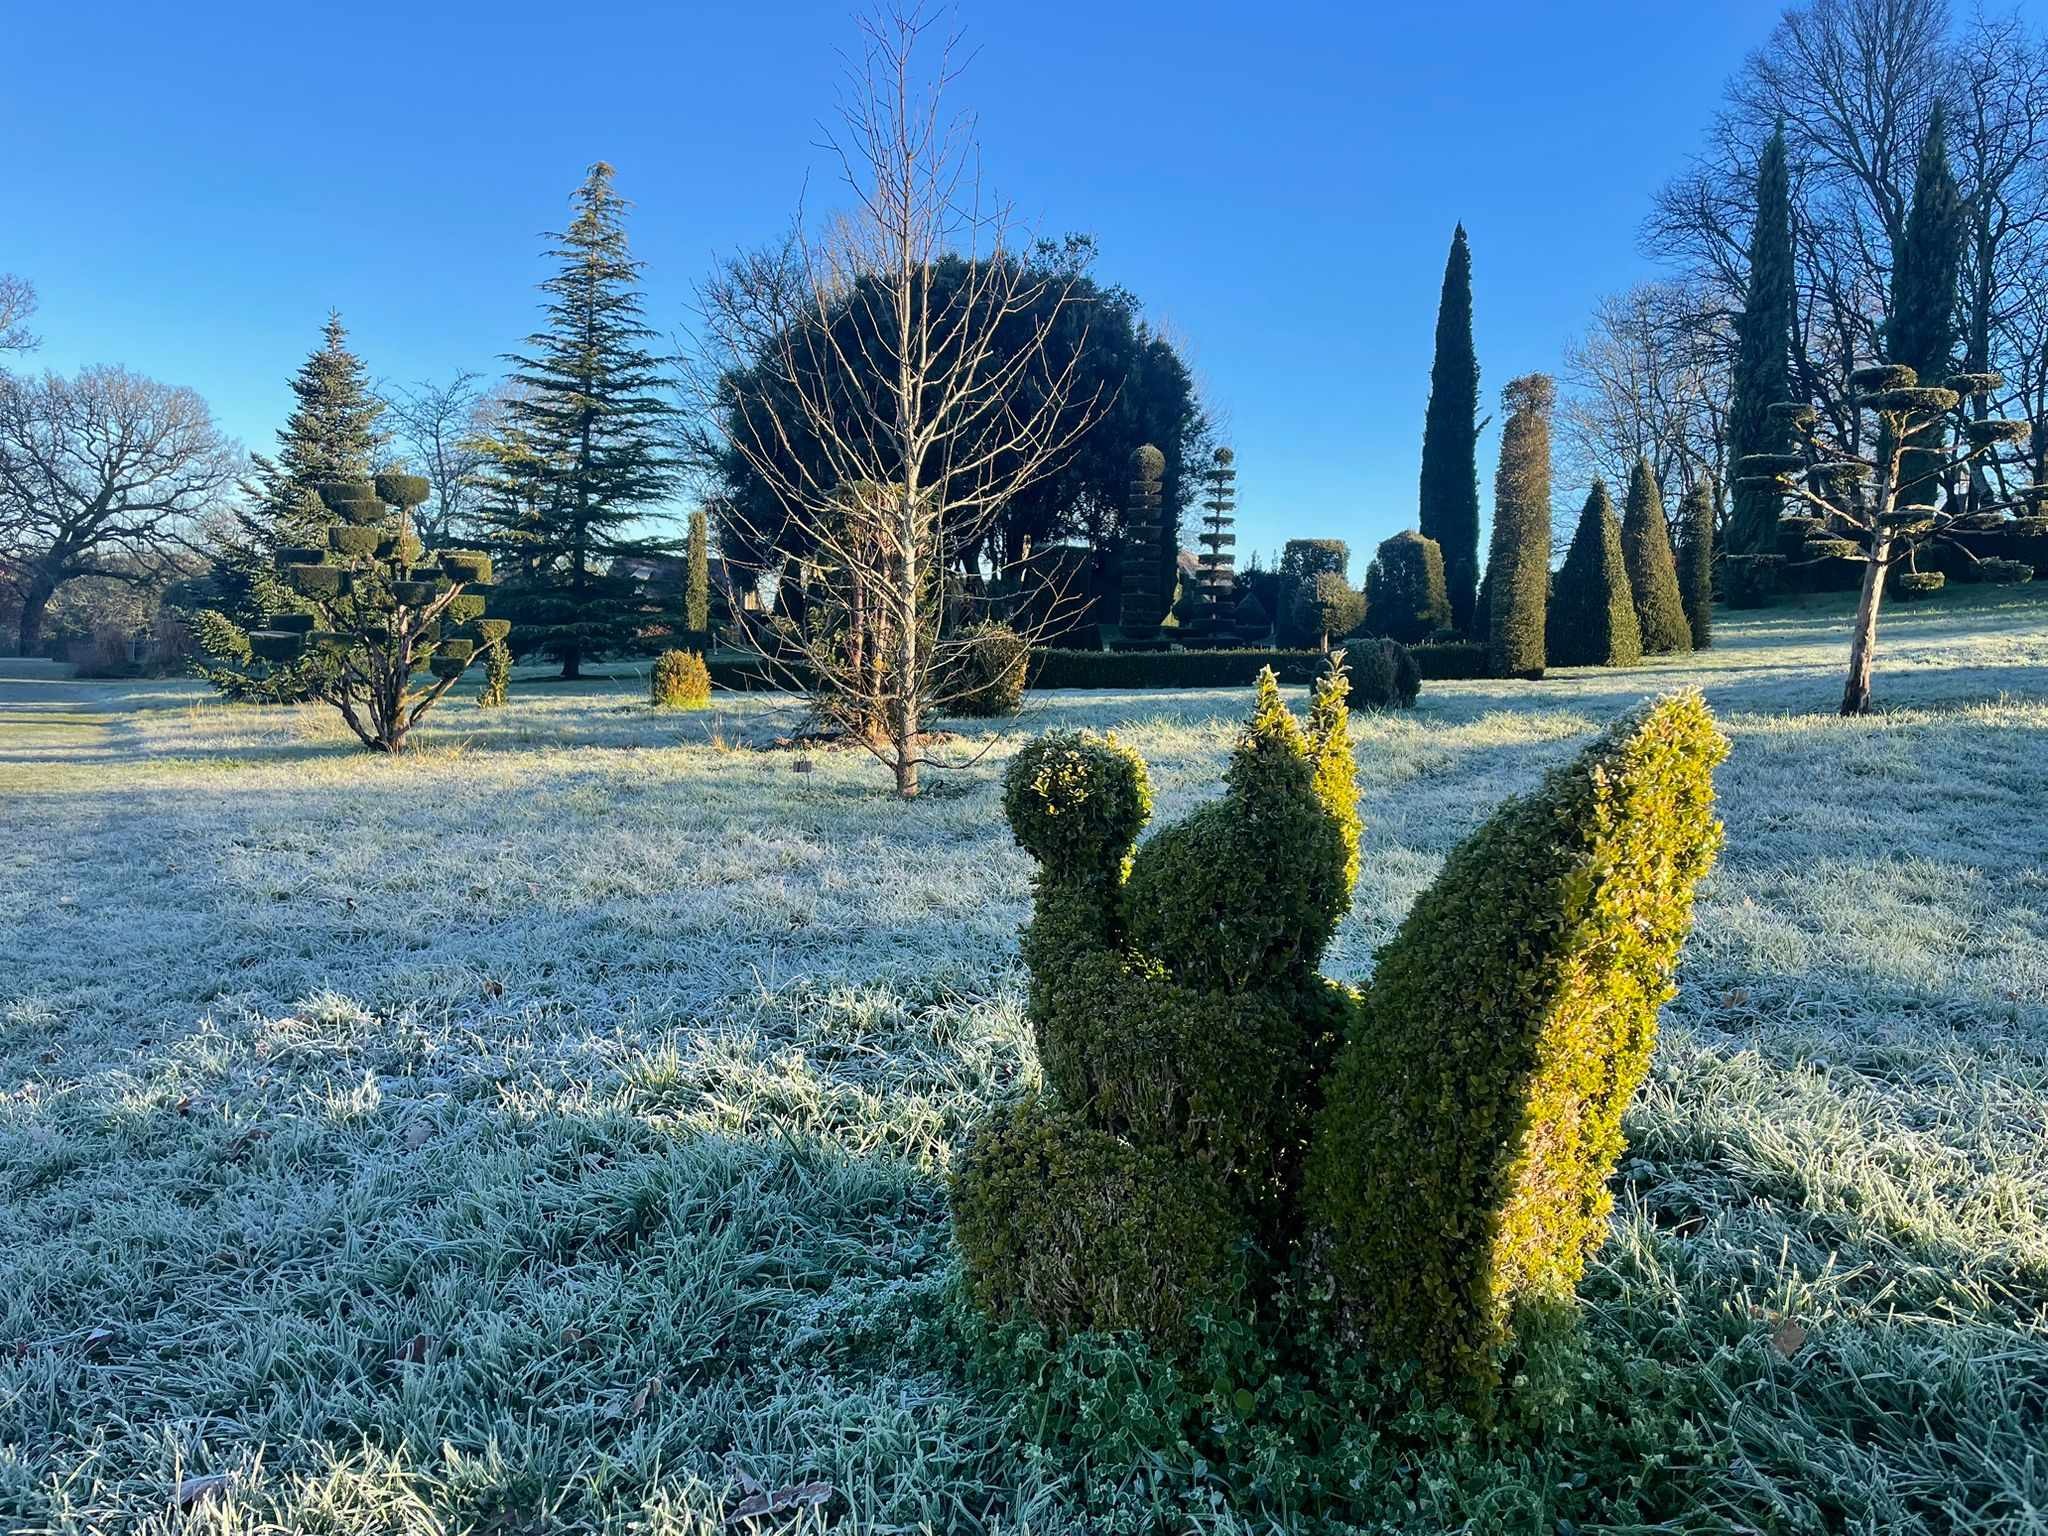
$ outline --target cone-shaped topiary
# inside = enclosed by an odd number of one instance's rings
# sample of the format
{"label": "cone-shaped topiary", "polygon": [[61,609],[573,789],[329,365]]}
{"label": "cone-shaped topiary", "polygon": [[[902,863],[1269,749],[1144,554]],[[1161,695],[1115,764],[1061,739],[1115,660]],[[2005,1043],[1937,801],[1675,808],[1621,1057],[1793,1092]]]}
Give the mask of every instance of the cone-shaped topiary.
{"label": "cone-shaped topiary", "polygon": [[1621,531],[1604,483],[1596,479],[1583,509],[1575,536],[1554,584],[1547,620],[1547,649],[1550,663],[1562,666],[1613,666],[1634,664],[1642,658],[1641,642],[1621,540]]}
{"label": "cone-shaped topiary", "polygon": [[1710,480],[1695,481],[1681,502],[1678,559],[1679,583],[1693,648],[1699,650],[1711,647],[1712,627],[1714,524],[1716,493]]}
{"label": "cone-shaped topiary", "polygon": [[1496,506],[1483,594],[1492,672],[1499,677],[1540,678],[1546,666],[1546,621],[1551,480],[1550,415],[1556,391],[1550,378],[1536,373],[1511,381],[1502,392],[1508,416],[1503,428],[1495,484]]}
{"label": "cone-shaped topiary", "polygon": [[1367,606],[1374,630],[1404,644],[1413,644],[1452,624],[1453,612],[1446,588],[1445,559],[1436,541],[1410,529],[1382,541],[1368,570],[1366,585]]}
{"label": "cone-shaped topiary", "polygon": [[662,652],[656,659],[651,672],[650,699],[654,707],[676,709],[701,709],[709,706],[712,683],[708,669],[702,657],[690,652],[672,649]]}
{"label": "cone-shaped topiary", "polygon": [[1691,651],[1692,637],[1680,589],[1659,487],[1646,458],[1639,458],[1632,472],[1622,527],[1623,554],[1638,623],[1641,650],[1645,655]]}
{"label": "cone-shaped topiary", "polygon": [[1728,747],[1697,693],[1660,700],[1621,722],[1531,795],[1510,801],[1457,850],[1382,952],[1328,1086],[1305,1171],[1303,1206],[1341,1312],[1382,1360],[1419,1362],[1426,1389],[1481,1409],[1497,1374],[1496,1351],[1518,1303],[1568,1297],[1606,1234],[1624,1110],[1643,1079],[1679,948],[1690,926],[1693,892],[1720,847],[1711,776]]}
{"label": "cone-shaped topiary", "polygon": [[1021,1106],[979,1132],[957,1166],[952,1194],[968,1284],[980,1303],[998,1316],[1019,1308],[1055,1332],[1131,1327],[1174,1347],[1197,1309],[1223,1305],[1285,1261],[1314,1087],[1342,1029],[1347,996],[1313,971],[1347,901],[1357,856],[1356,782],[1341,666],[1317,687],[1306,734],[1288,711],[1268,670],[1227,772],[1227,794],[1131,852],[1150,805],[1143,761],[1108,738],[1056,732],[1021,751],[1006,776],[1005,805],[1018,841],[1041,863],[1022,950],[1031,974],[1028,1009],[1050,1096]]}

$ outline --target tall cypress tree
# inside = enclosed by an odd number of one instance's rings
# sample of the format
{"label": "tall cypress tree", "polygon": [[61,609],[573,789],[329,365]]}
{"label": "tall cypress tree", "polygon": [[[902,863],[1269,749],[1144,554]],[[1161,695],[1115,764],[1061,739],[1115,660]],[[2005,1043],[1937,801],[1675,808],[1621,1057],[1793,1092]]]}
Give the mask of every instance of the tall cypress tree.
{"label": "tall cypress tree", "polygon": [[1480,520],[1477,466],[1479,371],[1474,347],[1470,251],[1462,223],[1456,227],[1445,270],[1436,329],[1430,395],[1425,419],[1420,480],[1420,532],[1441,546],[1454,628],[1472,632],[1477,588]]}
{"label": "tall cypress tree", "polygon": [[519,627],[521,650],[538,649],[561,661],[563,679],[577,678],[587,657],[628,646],[650,613],[640,583],[621,570],[623,560],[660,552],[664,545],[631,532],[675,487],[678,472],[664,439],[673,409],[662,397],[665,363],[648,348],[657,333],[644,322],[638,278],[643,264],[631,257],[624,225],[627,204],[614,189],[611,165],[593,164],[572,202],[577,213],[568,230],[551,237],[558,271],[544,283],[546,328],[528,338],[529,353],[509,356],[519,390],[508,405],[508,429],[500,442],[486,444],[491,476],[512,489],[493,495],[489,513],[508,569],[521,573],[500,608]]}
{"label": "tall cypress tree", "polygon": [[1677,559],[1682,600],[1694,650],[1703,650],[1711,647],[1712,578],[1716,492],[1711,481],[1700,479],[1686,493],[1680,505],[1680,532]]}
{"label": "tall cypress tree", "polygon": [[[1737,323],[1737,349],[1729,421],[1731,463],[1751,454],[1784,452],[1790,447],[1790,426],[1769,416],[1770,405],[1791,399],[1789,353],[1794,314],[1794,275],[1789,185],[1782,124],[1766,145],[1757,169],[1757,206],[1748,249],[1749,276],[1744,310]],[[1726,587],[1731,605],[1758,606],[1769,596],[1766,557],[1775,554],[1782,497],[1771,488],[1737,487],[1727,531]]]}
{"label": "tall cypress tree", "polygon": [[244,503],[215,551],[211,580],[216,605],[196,623],[197,638],[217,667],[201,666],[200,673],[232,696],[253,701],[291,702],[307,696],[303,671],[321,660],[317,656],[273,667],[264,679],[252,681],[240,669],[249,656],[246,635],[279,614],[302,611],[305,603],[276,573],[276,552],[287,547],[325,547],[327,530],[337,519],[315,492],[321,483],[366,480],[373,474],[389,436],[378,425],[384,406],[372,391],[366,366],[348,345],[346,329],[338,312],[329,312],[320,343],[288,381],[295,402],[279,435],[275,457],[252,453],[249,476],[240,485]]}
{"label": "tall cypress tree", "polygon": [[[1965,210],[1947,159],[1945,113],[1937,101],[1923,142],[1908,216],[1892,274],[1891,313],[1886,332],[1888,361],[1913,367],[1923,384],[1938,385],[1953,372],[1958,341],[1955,312],[1965,234]],[[1930,448],[1917,448],[1902,467],[1902,481],[1939,466],[1928,463],[1928,455],[1939,451],[1938,441]],[[1908,496],[1910,501],[1930,500],[1924,491]],[[1933,437],[1941,432],[1939,421],[1930,424]]]}
{"label": "tall cypress tree", "polygon": [[1510,382],[1502,392],[1506,412],[1495,483],[1496,505],[1486,578],[1491,672],[1500,677],[1540,677],[1544,671],[1551,489],[1550,414],[1555,398],[1555,386],[1547,376],[1535,373]]}
{"label": "tall cypress tree", "polygon": [[1595,479],[1564,562],[1558,573],[1548,615],[1548,654],[1555,665],[1602,666],[1630,665],[1641,659],[1642,645],[1622,547],[1620,527],[1604,482]]}
{"label": "tall cypress tree", "polygon": [[687,560],[684,602],[685,630],[708,648],[710,641],[710,594],[708,552],[708,515],[700,507],[691,514],[688,530]]}
{"label": "tall cypress tree", "polygon": [[1640,456],[1631,474],[1622,529],[1622,547],[1644,655],[1691,651],[1693,641],[1682,598],[1659,487],[1647,459]]}

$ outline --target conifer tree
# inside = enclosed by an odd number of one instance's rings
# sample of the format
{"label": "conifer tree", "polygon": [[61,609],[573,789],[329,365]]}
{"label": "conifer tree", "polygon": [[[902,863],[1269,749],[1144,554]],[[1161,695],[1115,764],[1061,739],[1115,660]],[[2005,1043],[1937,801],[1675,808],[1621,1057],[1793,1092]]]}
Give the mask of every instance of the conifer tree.
{"label": "conifer tree", "polygon": [[1644,655],[1691,651],[1692,637],[1681,593],[1660,492],[1647,458],[1639,457],[1631,476],[1622,529],[1623,552]]}
{"label": "conifer tree", "polygon": [[1455,232],[1444,275],[1436,332],[1430,394],[1425,421],[1420,482],[1420,533],[1441,547],[1453,626],[1462,631],[1472,630],[1478,579],[1479,497],[1476,462],[1479,371],[1474,348],[1470,256],[1466,233],[1460,223]]}
{"label": "conifer tree", "polygon": [[[1768,408],[1790,397],[1789,352],[1794,313],[1794,272],[1789,186],[1782,124],[1765,146],[1757,171],[1757,206],[1748,249],[1748,280],[1745,307],[1737,322],[1737,349],[1728,427],[1732,457],[1785,452],[1792,444],[1788,429]],[[1768,596],[1783,497],[1765,486],[1737,486],[1727,531],[1725,579],[1729,601],[1736,606],[1759,606]]]}
{"label": "conifer tree", "polygon": [[1713,593],[1714,512],[1717,496],[1712,482],[1702,479],[1695,482],[1681,501],[1678,567],[1680,590],[1694,650],[1703,650],[1711,647],[1711,612]]}
{"label": "conifer tree", "polygon": [[1547,376],[1535,373],[1512,381],[1502,391],[1506,413],[1495,483],[1496,503],[1486,580],[1491,671],[1499,677],[1540,678],[1545,668],[1551,478],[1550,449],[1550,413],[1555,401],[1555,386]]}
{"label": "conifer tree", "polygon": [[250,656],[247,634],[281,614],[307,612],[303,598],[278,573],[275,556],[280,548],[323,545],[336,519],[316,493],[320,484],[365,480],[372,472],[389,438],[378,426],[383,406],[372,391],[366,366],[347,344],[347,332],[338,312],[329,312],[321,342],[288,382],[295,400],[273,457],[254,453],[242,491],[246,503],[217,549],[211,579],[219,608],[201,615],[194,628],[209,660],[197,670],[225,694],[245,701],[294,702],[312,696],[306,673],[324,662],[313,655],[253,675],[242,665]]}
{"label": "conifer tree", "polygon": [[[1888,362],[1912,368],[1920,379],[1941,381],[1953,373],[1958,340],[1955,312],[1965,231],[1965,211],[1948,160],[1944,109],[1936,102],[1922,146],[1904,232],[1892,273],[1891,316],[1885,333]],[[1942,458],[1941,423],[1937,418],[1928,425],[1923,446],[1917,446],[1900,465],[1903,478],[1910,484]]]}
{"label": "conifer tree", "polygon": [[1548,615],[1548,653],[1551,664],[1569,666],[1614,666],[1634,664],[1641,659],[1642,647],[1622,546],[1621,530],[1604,483],[1596,478],[1584,507],[1570,548],[1557,576]]}
{"label": "conifer tree", "polygon": [[711,622],[708,541],[708,515],[700,508],[691,514],[688,531],[687,564],[684,600],[685,628],[698,645],[708,647]]}
{"label": "conifer tree", "polygon": [[507,431],[484,444],[493,485],[487,515],[495,529],[494,545],[519,586],[501,606],[522,633],[521,650],[537,649],[561,661],[563,679],[577,678],[585,658],[628,645],[648,615],[640,585],[620,568],[625,559],[657,553],[663,546],[632,532],[673,490],[678,472],[664,437],[673,408],[663,400],[664,361],[648,348],[656,333],[644,321],[639,285],[640,264],[630,253],[624,222],[628,205],[614,189],[612,166],[594,164],[572,201],[577,216],[549,250],[559,269],[544,283],[546,327],[528,338],[529,353],[511,356],[517,390],[507,404]]}

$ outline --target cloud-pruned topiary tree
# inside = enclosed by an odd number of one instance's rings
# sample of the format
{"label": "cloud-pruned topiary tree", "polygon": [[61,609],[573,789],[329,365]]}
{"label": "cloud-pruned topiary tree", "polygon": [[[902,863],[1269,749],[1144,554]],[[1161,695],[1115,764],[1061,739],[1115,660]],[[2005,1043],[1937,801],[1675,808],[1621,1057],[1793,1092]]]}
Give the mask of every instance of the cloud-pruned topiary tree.
{"label": "cloud-pruned topiary tree", "polygon": [[1622,545],[1621,530],[1603,481],[1594,481],[1564,563],[1558,571],[1549,607],[1547,648],[1551,664],[1565,666],[1629,666],[1641,660],[1642,646]]}
{"label": "cloud-pruned topiary tree", "polygon": [[1490,669],[1496,677],[1540,678],[1545,668],[1551,478],[1550,415],[1555,399],[1555,385],[1546,375],[1532,374],[1511,381],[1503,390],[1504,424],[1495,483],[1496,506],[1482,601],[1487,619]]}
{"label": "cloud-pruned topiary tree", "polygon": [[1382,541],[1367,571],[1366,604],[1374,630],[1405,644],[1414,644],[1453,624],[1452,605],[1447,594],[1445,559],[1435,540],[1409,529]]}
{"label": "cloud-pruned topiary tree", "polygon": [[1589,1258],[1607,1237],[1611,1178],[1623,1145],[1621,1117],[1648,1070],[1659,1009],[1672,993],[1675,960],[1691,921],[1693,891],[1720,847],[1711,776],[1728,747],[1698,694],[1668,697],[1619,722],[1575,762],[1552,773],[1535,793],[1508,802],[1455,852],[1380,955],[1328,1084],[1306,1169],[1303,1206],[1340,1313],[1384,1362],[1416,1362],[1426,1390],[1482,1412],[1498,1374],[1497,1353],[1522,1303],[1569,1300]]}
{"label": "cloud-pruned topiary tree", "polygon": [[1641,648],[1644,655],[1691,651],[1692,638],[1678,579],[1659,487],[1647,459],[1640,456],[1632,472],[1621,531],[1624,560],[1637,618]]}
{"label": "cloud-pruned topiary tree", "polygon": [[1235,536],[1236,474],[1233,449],[1219,445],[1202,475],[1202,530],[1197,539],[1202,546],[1198,570],[1201,616],[1198,632],[1208,639],[1223,641],[1234,634]]}
{"label": "cloud-pruned topiary tree", "polygon": [[[431,493],[425,477],[382,473],[373,480],[323,482],[316,491],[334,521],[325,529],[325,546],[287,546],[276,551],[277,568],[304,605],[303,611],[274,615],[271,628],[249,634],[252,672],[288,665],[313,652],[323,665],[302,670],[315,695],[334,706],[365,747],[392,755],[402,751],[419,720],[449,691],[481,652],[504,644],[510,624],[483,616],[492,574],[490,557],[471,551],[427,553],[411,530],[409,513]],[[420,685],[423,671],[434,681]]]}

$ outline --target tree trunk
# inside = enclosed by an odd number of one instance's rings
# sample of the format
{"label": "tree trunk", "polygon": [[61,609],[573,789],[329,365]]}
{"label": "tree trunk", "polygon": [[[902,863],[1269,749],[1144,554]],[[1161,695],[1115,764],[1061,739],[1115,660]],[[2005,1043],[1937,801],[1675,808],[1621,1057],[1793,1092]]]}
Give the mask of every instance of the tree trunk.
{"label": "tree trunk", "polygon": [[1871,702],[1871,681],[1879,613],[1886,571],[1889,540],[1880,535],[1874,539],[1860,594],[1852,638],[1847,677],[1840,711],[1845,717],[1869,713]]}
{"label": "tree trunk", "polygon": [[40,647],[43,627],[48,605],[54,593],[54,587],[39,581],[31,584],[25,595],[19,621],[18,640],[18,654],[24,658],[34,656]]}

